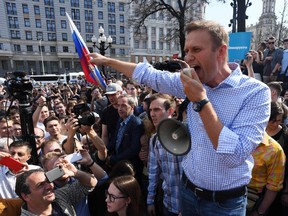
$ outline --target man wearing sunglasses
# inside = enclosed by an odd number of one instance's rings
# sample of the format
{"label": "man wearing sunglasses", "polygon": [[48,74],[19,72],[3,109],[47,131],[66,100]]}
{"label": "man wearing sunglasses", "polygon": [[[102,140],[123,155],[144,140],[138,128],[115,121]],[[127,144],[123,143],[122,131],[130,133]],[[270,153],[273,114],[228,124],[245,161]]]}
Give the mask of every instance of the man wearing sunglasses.
{"label": "man wearing sunglasses", "polygon": [[275,46],[276,40],[276,38],[272,36],[268,38],[268,47],[264,52],[264,59],[263,63],[264,65],[263,76],[263,80],[266,84],[267,83],[271,81],[275,81],[277,77],[279,69],[280,68],[283,54],[283,51],[277,47]]}

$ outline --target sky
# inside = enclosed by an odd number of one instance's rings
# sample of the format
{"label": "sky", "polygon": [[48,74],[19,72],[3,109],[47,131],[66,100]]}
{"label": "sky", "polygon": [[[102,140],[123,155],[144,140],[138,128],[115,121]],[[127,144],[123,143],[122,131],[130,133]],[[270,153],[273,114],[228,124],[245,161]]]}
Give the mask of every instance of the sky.
{"label": "sky", "polygon": [[[228,30],[232,30],[232,28],[228,26],[233,15],[233,9],[230,5],[230,3],[234,1],[232,0],[226,0],[226,4],[220,3],[218,3],[217,0],[211,0],[211,2],[214,2],[206,6],[206,14],[205,19],[210,20],[214,20],[218,22],[224,26]],[[249,18],[246,21],[246,26],[253,24],[255,25],[262,13],[262,0],[251,0],[249,1],[253,3],[252,4],[251,6],[247,8],[246,13],[246,14]],[[280,13],[283,7],[284,1],[285,0],[276,0],[275,11],[276,16],[280,18]],[[287,17],[286,15],[286,19],[288,19],[288,12],[286,11]]]}

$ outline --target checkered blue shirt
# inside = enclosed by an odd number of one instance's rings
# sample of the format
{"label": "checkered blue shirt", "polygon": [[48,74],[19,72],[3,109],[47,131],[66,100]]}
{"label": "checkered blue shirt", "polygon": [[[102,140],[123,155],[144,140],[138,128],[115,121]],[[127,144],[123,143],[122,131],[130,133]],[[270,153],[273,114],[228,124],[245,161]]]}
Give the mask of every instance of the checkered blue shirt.
{"label": "checkered blue shirt", "polygon": [[147,166],[148,164],[148,170],[149,176],[148,174],[149,181],[147,201],[147,205],[154,204],[155,195],[156,195],[157,188],[160,178],[163,180],[162,186],[164,194],[163,202],[168,211],[176,214],[180,213],[179,192],[179,187],[181,179],[181,175],[182,171],[181,162],[184,156],[175,156],[165,150],[160,143],[160,142],[157,138],[155,143],[153,145],[153,139],[155,135],[150,139],[149,150],[149,156]]}
{"label": "checkered blue shirt", "polygon": [[[250,182],[253,165],[253,159],[251,155],[252,151],[260,144],[270,115],[270,107],[271,97],[269,88],[263,83],[243,75],[238,64],[232,63],[228,65],[233,72],[215,88],[211,88],[204,84],[209,99],[213,107],[224,126],[219,137],[217,150],[215,150],[206,132],[202,121],[198,113],[192,109],[192,103],[188,104],[187,113],[188,117],[187,121],[191,137],[192,146],[190,151],[184,158],[182,162],[183,169],[189,180],[199,187],[214,191],[219,190],[226,190],[246,185]],[[155,70],[149,63],[139,63],[135,69],[133,75],[133,79],[154,89],[159,92],[170,94],[181,98],[185,98],[183,87],[180,78],[180,73],[172,73]]]}

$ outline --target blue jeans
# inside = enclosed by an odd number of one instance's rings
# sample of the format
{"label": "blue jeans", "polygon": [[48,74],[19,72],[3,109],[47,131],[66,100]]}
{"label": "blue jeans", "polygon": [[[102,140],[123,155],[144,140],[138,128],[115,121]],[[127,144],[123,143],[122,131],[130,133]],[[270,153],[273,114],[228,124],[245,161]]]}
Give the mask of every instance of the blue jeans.
{"label": "blue jeans", "polygon": [[198,198],[193,191],[186,187],[185,186],[183,182],[181,181],[180,189],[181,207],[182,216],[245,216],[246,212],[247,196],[247,194],[246,194],[242,196],[226,200],[227,201],[221,202],[222,203],[218,202],[207,201],[203,199]]}

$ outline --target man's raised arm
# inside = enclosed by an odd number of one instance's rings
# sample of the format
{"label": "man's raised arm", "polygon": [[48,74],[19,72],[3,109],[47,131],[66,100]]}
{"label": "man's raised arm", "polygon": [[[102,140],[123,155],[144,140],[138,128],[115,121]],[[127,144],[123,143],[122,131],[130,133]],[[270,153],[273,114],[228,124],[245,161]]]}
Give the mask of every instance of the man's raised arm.
{"label": "man's raised arm", "polygon": [[102,65],[107,66],[109,66],[124,74],[126,76],[130,78],[132,78],[132,75],[136,65],[135,63],[126,62],[110,58],[106,57],[96,53],[93,53],[86,55],[91,57],[93,58],[89,62],[98,66]]}

